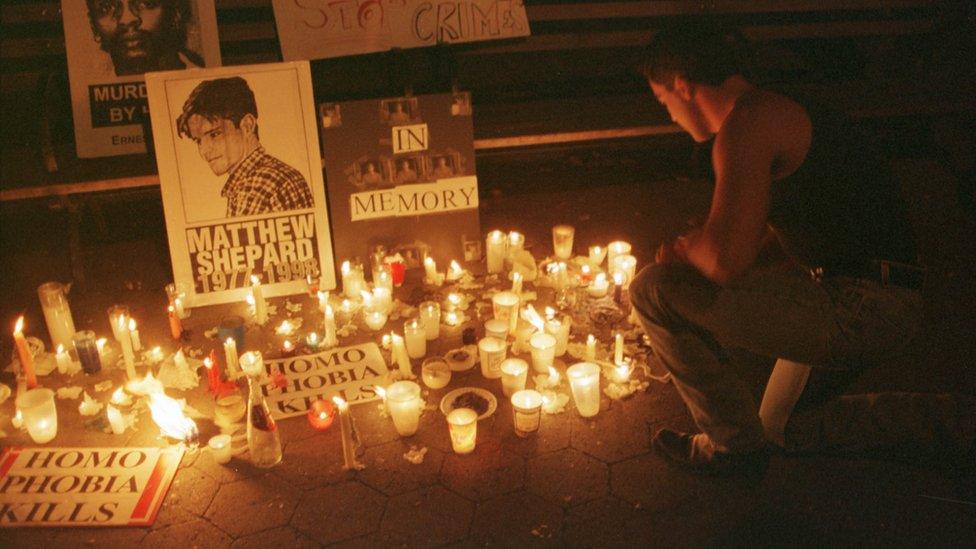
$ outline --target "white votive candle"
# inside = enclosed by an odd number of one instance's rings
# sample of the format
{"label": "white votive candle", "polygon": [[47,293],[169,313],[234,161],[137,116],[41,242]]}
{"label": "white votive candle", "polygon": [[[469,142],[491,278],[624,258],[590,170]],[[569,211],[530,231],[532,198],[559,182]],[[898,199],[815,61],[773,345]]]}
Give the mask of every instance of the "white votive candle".
{"label": "white votive candle", "polygon": [[374,331],[377,331],[383,328],[388,318],[386,313],[382,311],[372,311],[364,313],[364,322],[368,328]]}
{"label": "white votive candle", "polygon": [[399,436],[410,436],[416,433],[422,409],[422,401],[420,397],[420,386],[412,381],[397,381],[386,388],[387,395],[386,400],[387,407]]}
{"label": "white votive candle", "polygon": [[587,288],[587,291],[590,296],[596,298],[602,298],[607,294],[609,287],[609,282],[606,276],[606,274],[601,272],[596,275],[594,279]]}
{"label": "white votive candle", "polygon": [[493,312],[493,317],[508,322],[508,327],[509,333],[514,333],[518,318],[519,296],[512,292],[505,291],[496,293],[492,298]]}
{"label": "white votive candle", "polygon": [[474,451],[476,445],[477,425],[478,413],[469,408],[459,408],[451,411],[447,416],[452,447],[455,453],[461,455],[468,454]]}
{"label": "white votive candle", "polygon": [[486,239],[486,252],[487,270],[489,274],[493,274],[502,272],[504,268],[504,262],[507,252],[505,235],[501,231],[495,230],[489,233]]}
{"label": "white votive candle", "polygon": [[232,444],[231,435],[227,434],[219,434],[209,439],[208,446],[212,454],[214,461],[219,464],[226,464],[230,462],[232,455]]}
{"label": "white votive candle", "polygon": [[575,228],[569,225],[557,225],[552,228],[553,249],[555,257],[565,260],[570,258],[572,255]]}
{"label": "white votive candle", "polygon": [[423,324],[425,329],[425,334],[428,341],[433,340],[438,338],[440,334],[440,325],[441,309],[440,304],[434,301],[425,301],[420,304],[418,308],[419,312],[419,317]]}
{"label": "white votive candle", "polygon": [[56,357],[57,369],[60,374],[65,374],[71,370],[71,359],[69,353],[65,350],[64,345],[58,343]]}
{"label": "white votive candle", "polygon": [[522,390],[515,393],[511,396],[511,401],[513,408],[513,415],[516,435],[520,437],[525,437],[539,429],[541,417],[541,409],[543,401],[542,396],[539,392],[532,390]]}
{"label": "white votive candle", "polygon": [[608,266],[612,266],[614,256],[621,255],[630,254],[632,248],[630,243],[623,241],[614,241],[609,244],[607,248],[607,252]]}
{"label": "white votive candle", "polygon": [[607,254],[607,249],[603,247],[599,246],[590,246],[588,250],[589,254],[589,260],[594,267],[598,267],[601,265]]}
{"label": "white votive candle", "polygon": [[567,373],[576,407],[582,417],[592,417],[598,414],[600,406],[600,386],[599,382],[600,370],[599,366],[593,363],[581,362],[569,367]]}
{"label": "white votive candle", "polygon": [[556,338],[549,334],[540,332],[532,335],[529,340],[533,368],[536,373],[549,374],[549,367],[553,365],[556,342]]}
{"label": "white votive candle", "polygon": [[16,408],[22,415],[23,423],[26,427],[31,438],[36,443],[40,444],[47,443],[57,435],[58,420],[54,397],[54,390],[43,388],[38,388],[21,392],[17,397],[15,403]]}
{"label": "white votive candle", "polygon": [[624,351],[624,341],[622,333],[618,332],[615,336],[614,357],[614,363],[618,364],[622,362],[624,357],[623,355]]}
{"label": "white votive candle", "polygon": [[421,376],[424,383],[431,389],[439,389],[444,387],[449,383],[452,376],[450,366],[443,358],[437,357],[427,358],[422,364],[421,369]]}
{"label": "white votive candle", "polygon": [[413,359],[423,358],[426,354],[427,350],[427,345],[426,332],[422,323],[417,319],[412,319],[404,322],[404,337],[406,349],[408,356]]}
{"label": "white votive candle", "polygon": [[510,397],[515,393],[524,389],[526,383],[528,368],[528,363],[524,360],[516,358],[507,358],[500,364],[499,368],[501,372],[502,388],[504,395]]}
{"label": "white votive candle", "polygon": [[225,365],[228,376],[235,377],[239,371],[239,357],[235,339],[228,337],[224,342]]}
{"label": "white votive candle", "polygon": [[483,376],[488,379],[496,379],[501,377],[500,364],[505,359],[507,348],[504,340],[492,337],[485,337],[478,341],[479,357]]}
{"label": "white votive candle", "polygon": [[623,274],[623,289],[629,288],[630,283],[633,279],[636,273],[636,259],[634,256],[627,254],[624,254],[615,256],[610,266],[610,273],[616,273],[618,272]]}

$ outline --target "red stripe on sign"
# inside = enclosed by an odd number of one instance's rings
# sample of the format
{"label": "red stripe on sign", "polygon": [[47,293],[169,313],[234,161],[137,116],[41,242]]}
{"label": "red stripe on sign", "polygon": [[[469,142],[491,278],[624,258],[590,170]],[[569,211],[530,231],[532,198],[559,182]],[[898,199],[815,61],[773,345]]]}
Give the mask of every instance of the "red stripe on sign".
{"label": "red stripe on sign", "polygon": [[22,451],[22,447],[11,447],[6,450],[0,460],[0,478],[4,477],[7,474]]}
{"label": "red stripe on sign", "polygon": [[150,476],[143,493],[133,511],[129,520],[145,518],[156,493],[160,486],[163,475],[167,471],[170,459],[172,458],[171,452],[162,452],[153,471]]}

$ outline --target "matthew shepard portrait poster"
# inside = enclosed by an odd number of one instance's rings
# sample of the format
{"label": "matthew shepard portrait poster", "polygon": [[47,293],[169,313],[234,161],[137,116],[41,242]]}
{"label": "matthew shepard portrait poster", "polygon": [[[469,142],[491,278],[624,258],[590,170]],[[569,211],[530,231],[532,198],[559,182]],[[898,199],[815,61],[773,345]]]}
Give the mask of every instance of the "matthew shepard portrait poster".
{"label": "matthew shepard portrait poster", "polygon": [[146,149],[143,127],[148,113],[144,72],[221,66],[214,0],[62,0],[62,15],[65,35],[77,155],[85,158],[144,153]]}
{"label": "matthew shepard portrait poster", "polygon": [[400,252],[408,267],[419,266],[427,253],[440,265],[447,266],[452,259],[471,260],[480,257],[477,178],[475,171],[470,93],[444,94],[319,104],[319,110],[327,184],[337,257],[342,259],[359,257],[365,261],[374,247],[382,245],[391,253]]}
{"label": "matthew shepard portrait poster", "polygon": [[308,61],[199,70],[150,73],[146,78],[156,154],[175,279],[193,288],[192,306],[245,300],[254,276],[263,284],[265,295],[273,296],[304,292],[306,276],[322,277],[325,290],[334,287],[334,267],[318,140],[313,94]]}

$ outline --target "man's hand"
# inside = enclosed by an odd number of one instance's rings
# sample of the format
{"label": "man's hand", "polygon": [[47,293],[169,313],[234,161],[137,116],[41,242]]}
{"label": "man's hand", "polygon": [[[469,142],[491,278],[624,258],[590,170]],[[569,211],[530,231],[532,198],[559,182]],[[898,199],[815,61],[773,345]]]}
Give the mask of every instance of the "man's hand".
{"label": "man's hand", "polygon": [[702,232],[697,228],[692,231],[684,235],[678,237],[673,241],[662,243],[657,250],[655,258],[656,263],[688,262],[687,251]]}

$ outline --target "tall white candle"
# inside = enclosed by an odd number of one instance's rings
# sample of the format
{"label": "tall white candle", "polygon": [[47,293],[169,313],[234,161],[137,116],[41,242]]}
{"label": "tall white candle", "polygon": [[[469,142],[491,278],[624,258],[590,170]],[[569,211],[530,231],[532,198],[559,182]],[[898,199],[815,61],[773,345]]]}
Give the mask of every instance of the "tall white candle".
{"label": "tall white candle", "polygon": [[68,347],[72,344],[75,329],[69,303],[67,299],[68,286],[57,282],[47,282],[38,287],[38,295],[53,346],[60,344]]}
{"label": "tall white candle", "polygon": [[137,327],[137,324],[134,318],[129,318],[128,323],[128,329],[130,334],[132,349],[135,353],[142,349],[140,334]]}
{"label": "tall white candle", "polygon": [[233,338],[228,337],[223,344],[225,356],[226,371],[229,378],[236,377],[239,370],[239,357],[236,342]]}
{"label": "tall white candle", "polygon": [[404,339],[399,335],[394,333],[392,336],[392,351],[393,357],[404,377],[413,377],[411,363],[405,347]]}
{"label": "tall white candle", "polygon": [[508,358],[501,363],[499,368],[502,375],[502,387],[504,395],[510,397],[515,393],[524,389],[527,377],[528,367],[528,363],[522,359],[514,358]]}
{"label": "tall white candle", "polygon": [[267,304],[263,295],[263,289],[258,276],[252,274],[251,278],[252,286],[251,290],[255,308],[255,320],[258,324],[262,325],[266,323],[268,319],[267,312]]}
{"label": "tall white candle", "polygon": [[356,436],[354,423],[350,414],[349,407],[345,400],[339,396],[333,396],[332,399],[338,411],[340,422],[344,463],[343,468],[346,470],[355,470],[362,469],[363,465],[356,459]]}
{"label": "tall white candle", "polygon": [[130,331],[127,324],[127,317],[123,315],[119,317],[119,331],[120,343],[128,379],[134,381],[138,378],[135,369],[135,360]]}
{"label": "tall white candle", "polygon": [[429,257],[425,257],[423,262],[425,271],[425,282],[428,284],[435,285],[437,284],[438,274],[436,270],[436,263],[433,258],[428,256]]}
{"label": "tall white candle", "polygon": [[622,333],[618,332],[615,336],[614,361],[615,364],[619,364],[623,361],[624,347],[624,342]]}
{"label": "tall white candle", "polygon": [[426,354],[427,350],[427,345],[426,332],[422,323],[417,318],[404,322],[404,336],[406,351],[409,357],[415,359],[423,358]]}
{"label": "tall white candle", "polygon": [[127,327],[124,321],[120,321],[121,318],[127,316],[128,312],[128,308],[121,305],[113,305],[108,311],[109,320],[112,330],[114,338],[121,343],[122,338],[121,333]]}
{"label": "tall white candle", "polygon": [[504,262],[506,254],[506,241],[504,233],[495,229],[489,233],[486,239],[486,250],[487,270],[489,274],[501,273],[504,269]]}
{"label": "tall white candle", "polygon": [[512,283],[511,292],[517,295],[521,295],[523,284],[523,275],[519,272],[516,271],[512,273]]}
{"label": "tall white candle", "polygon": [[580,415],[584,417],[591,417],[598,414],[600,405],[600,369],[598,365],[586,362],[581,362],[569,367],[567,371],[573,397]]}
{"label": "tall white candle", "polygon": [[365,281],[362,267],[358,265],[354,266],[347,260],[342,263],[341,270],[343,289],[344,295],[350,299],[358,299],[361,293],[365,288]]}
{"label": "tall white candle", "polygon": [[425,329],[425,335],[427,340],[433,340],[438,338],[440,334],[440,323],[441,311],[440,304],[434,301],[427,301],[419,304],[419,315]]}
{"label": "tall white candle", "polygon": [[321,345],[326,348],[331,348],[338,345],[337,334],[337,328],[334,311],[330,305],[326,305],[324,315],[324,337]]}

